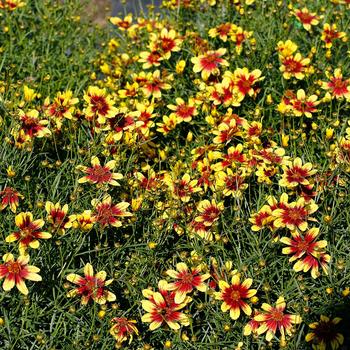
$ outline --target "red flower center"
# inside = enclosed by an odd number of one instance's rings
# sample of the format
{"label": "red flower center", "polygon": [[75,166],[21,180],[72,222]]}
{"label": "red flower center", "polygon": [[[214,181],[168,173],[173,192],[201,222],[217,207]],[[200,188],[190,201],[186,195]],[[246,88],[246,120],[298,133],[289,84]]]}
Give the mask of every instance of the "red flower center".
{"label": "red flower center", "polygon": [[8,262],[5,264],[7,268],[9,273],[18,274],[21,272],[22,268],[22,266],[17,262]]}
{"label": "red flower center", "polygon": [[236,290],[234,290],[232,291],[230,296],[233,301],[238,301],[241,297],[240,292]]}
{"label": "red flower center", "polygon": [[283,320],[284,316],[283,312],[275,309],[271,312],[271,319],[275,320],[273,321],[281,322]]}

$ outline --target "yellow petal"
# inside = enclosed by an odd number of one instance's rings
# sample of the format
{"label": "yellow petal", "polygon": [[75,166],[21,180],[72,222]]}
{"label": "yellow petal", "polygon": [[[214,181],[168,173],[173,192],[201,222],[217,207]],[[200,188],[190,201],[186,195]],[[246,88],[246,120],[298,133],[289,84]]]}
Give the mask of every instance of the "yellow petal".
{"label": "yellow petal", "polygon": [[9,291],[10,290],[14,287],[15,283],[15,279],[14,278],[10,279],[9,278],[5,278],[5,279],[3,283],[3,288],[5,291]]}
{"label": "yellow petal", "polygon": [[28,295],[28,290],[23,279],[22,279],[16,283],[16,286],[17,288],[22,294],[27,295]]}
{"label": "yellow petal", "polygon": [[94,274],[92,265],[89,263],[87,263],[84,268],[84,272],[85,276],[93,276],[93,274]]}

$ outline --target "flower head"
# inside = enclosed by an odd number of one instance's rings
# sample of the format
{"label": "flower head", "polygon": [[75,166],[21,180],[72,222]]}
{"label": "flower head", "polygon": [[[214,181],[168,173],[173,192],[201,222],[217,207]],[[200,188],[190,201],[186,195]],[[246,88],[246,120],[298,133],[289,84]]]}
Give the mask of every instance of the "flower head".
{"label": "flower head", "polygon": [[134,333],[138,336],[139,332],[136,326],[135,327],[136,321],[134,320],[130,320],[124,317],[116,317],[111,320],[112,326],[109,331],[111,335],[115,338],[118,344],[120,344],[127,340],[129,337],[129,344],[132,342]]}
{"label": "flower head", "polygon": [[254,317],[254,320],[261,323],[257,331],[259,335],[266,332],[266,340],[270,342],[276,333],[278,329],[281,334],[283,340],[286,332],[289,336],[292,334],[291,330],[293,324],[298,324],[302,321],[300,315],[285,314],[284,311],[286,307],[286,304],[283,297],[279,297],[276,302],[276,306],[274,307],[266,303],[262,303],[262,308],[265,312],[260,313]]}
{"label": "flower head", "polygon": [[319,234],[319,228],[311,228],[302,235],[297,231],[292,231],[293,238],[283,237],[279,240],[288,246],[282,250],[282,254],[293,254],[289,261],[292,262],[297,260],[293,267],[296,272],[301,271],[308,272],[311,268],[311,274],[313,278],[319,277],[318,267],[319,269],[319,264],[327,275],[327,264],[330,260],[330,256],[323,251],[327,244],[326,240],[316,241],[316,239]]}
{"label": "flower head", "polygon": [[28,247],[35,249],[39,248],[40,243],[38,239],[47,239],[51,238],[51,234],[47,232],[43,232],[41,229],[44,225],[45,221],[41,219],[33,220],[33,216],[31,212],[22,212],[15,216],[15,223],[19,230],[8,235],[5,240],[9,243],[17,241],[19,242],[19,249],[21,254],[24,254]]}
{"label": "flower head", "polygon": [[99,186],[103,185],[108,184],[115,186],[121,185],[115,180],[123,179],[123,175],[119,173],[115,173],[111,171],[116,167],[116,161],[112,160],[108,162],[103,166],[101,166],[100,161],[98,157],[95,156],[91,158],[91,163],[92,167],[88,167],[80,165],[76,169],[83,171],[86,175],[78,180],[79,183],[83,183],[88,182],[93,184],[97,184]]}
{"label": "flower head", "polygon": [[221,309],[223,312],[230,311],[230,316],[233,320],[237,320],[239,318],[241,309],[247,316],[251,315],[252,311],[251,307],[247,304],[246,300],[254,296],[258,291],[254,289],[249,289],[252,284],[253,280],[249,278],[245,280],[241,283],[239,274],[234,274],[231,280],[231,285],[224,280],[220,280],[219,283],[220,292],[215,292],[215,299],[224,301],[221,305]]}
{"label": "flower head", "polygon": [[122,226],[122,221],[121,223],[120,218],[125,217],[129,217],[134,215],[126,210],[130,204],[126,202],[121,202],[117,204],[112,204],[112,199],[110,195],[106,195],[102,201],[95,199],[92,200],[92,204],[94,207],[94,211],[92,215],[94,222],[99,223],[102,227],[109,226],[118,227]]}
{"label": "flower head", "polygon": [[9,206],[12,212],[15,213],[17,209],[19,202],[19,198],[23,198],[23,197],[18,191],[11,187],[7,187],[0,191],[0,211],[4,210],[7,206]]}
{"label": "flower head", "polygon": [[192,299],[186,295],[184,299],[181,303],[175,303],[175,291],[168,292],[168,284],[164,279],[158,282],[159,293],[148,289],[142,291],[143,296],[148,299],[141,301],[143,308],[147,313],[142,316],[142,322],[150,323],[149,330],[155,330],[165,323],[172,329],[176,330],[180,328],[180,325],[189,326],[189,319],[187,315],[179,311],[185,307]]}
{"label": "flower head", "polygon": [[29,259],[29,255],[20,256],[15,260],[14,256],[10,253],[6,253],[3,257],[4,264],[0,264],[0,279],[6,278],[3,283],[3,288],[6,292],[10,290],[16,285],[17,289],[23,294],[26,295],[28,294],[28,290],[25,283],[25,280],[38,281],[42,280],[41,276],[37,274],[40,270],[40,269],[32,265],[28,265]]}
{"label": "flower head", "polygon": [[204,54],[197,57],[193,57],[190,61],[194,64],[193,71],[196,73],[201,72],[202,80],[207,80],[212,74],[216,75],[219,74],[219,66],[221,65],[225,66],[229,66],[229,63],[221,57],[226,53],[226,48],[221,48],[215,51],[208,51]]}
{"label": "flower head", "polygon": [[111,279],[106,281],[106,275],[107,275],[105,271],[100,271],[94,275],[93,268],[91,264],[87,263],[84,268],[84,278],[78,275],[73,273],[67,275],[67,280],[73,284],[77,285],[77,287],[68,292],[67,296],[70,297],[77,296],[75,295],[81,296],[81,304],[86,305],[90,299],[101,305],[107,302],[116,301],[116,296],[112,293],[104,288],[109,285],[114,281]]}
{"label": "flower head", "polygon": [[210,277],[210,274],[206,274],[200,275],[201,269],[200,265],[199,267],[189,269],[185,263],[178,263],[176,266],[176,270],[170,270],[166,271],[167,275],[175,279],[175,282],[169,283],[168,286],[168,290],[175,292],[175,296],[174,301],[178,304],[182,303],[185,299],[187,294],[193,292],[191,291],[195,288],[201,292],[205,292],[207,287],[204,282],[206,280]]}

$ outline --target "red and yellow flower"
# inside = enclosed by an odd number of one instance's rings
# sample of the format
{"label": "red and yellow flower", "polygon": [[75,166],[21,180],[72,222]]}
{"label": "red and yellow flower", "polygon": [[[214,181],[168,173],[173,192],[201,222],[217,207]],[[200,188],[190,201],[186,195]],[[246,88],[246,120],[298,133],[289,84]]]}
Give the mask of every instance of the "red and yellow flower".
{"label": "red and yellow flower", "polygon": [[1,191],[0,192],[0,211],[4,210],[7,206],[9,206],[12,212],[15,213],[17,209],[19,203],[19,199],[24,197],[18,192],[18,191],[11,187],[6,187]]}
{"label": "red and yellow flower", "polygon": [[150,37],[151,41],[150,46],[151,50],[159,52],[162,58],[167,60],[171,57],[171,53],[180,51],[181,49],[182,40],[174,29],[167,30],[167,28],[163,28],[159,34],[151,33]]}
{"label": "red and yellow flower", "polygon": [[310,183],[308,178],[316,173],[318,170],[314,169],[312,163],[306,163],[303,165],[301,159],[297,157],[292,162],[288,162],[284,167],[284,172],[281,179],[279,181],[279,185],[289,188],[294,188],[299,185],[309,185]]}
{"label": "red and yellow flower", "polygon": [[78,183],[83,183],[88,182],[93,184],[97,184],[98,186],[105,185],[120,186],[120,184],[115,180],[119,180],[123,178],[123,174],[111,172],[116,166],[116,161],[112,160],[106,163],[105,165],[101,166],[100,159],[96,156],[91,157],[91,163],[92,167],[89,167],[81,165],[78,166],[77,169],[85,173],[86,175],[78,180]]}
{"label": "red and yellow flower", "polygon": [[124,19],[117,17],[111,17],[110,20],[111,23],[116,26],[122,31],[124,31],[130,28],[132,23],[132,15],[130,14],[126,16],[125,15]]}
{"label": "red and yellow flower", "polygon": [[283,297],[279,297],[276,302],[276,306],[274,307],[264,302],[261,307],[264,312],[259,313],[258,315],[254,316],[254,320],[260,323],[260,325],[257,331],[259,335],[266,332],[266,340],[271,341],[276,334],[278,329],[281,334],[282,341],[284,340],[286,334],[290,336],[292,335],[292,330],[293,324],[300,324],[302,321],[301,317],[297,315],[288,314],[284,313],[286,306],[285,301]]}
{"label": "red and yellow flower", "polygon": [[66,229],[72,228],[74,220],[76,219],[76,215],[72,215],[68,216],[68,205],[66,204],[61,207],[60,203],[53,204],[52,202],[48,201],[47,201],[45,205],[45,208],[48,215],[47,220],[48,223],[51,224],[53,232],[54,231],[58,231],[59,234],[64,234]]}
{"label": "red and yellow flower", "polygon": [[35,138],[40,138],[47,137],[51,135],[51,131],[47,128],[49,121],[45,119],[40,119],[38,110],[33,109],[25,113],[23,110],[19,110],[18,113],[20,123],[19,130],[12,130],[12,134],[15,138],[17,143],[20,144],[31,141]]}
{"label": "red and yellow flower", "polygon": [[29,261],[29,255],[21,255],[16,260],[11,253],[7,253],[3,255],[3,259],[4,263],[0,265],[0,279],[5,278],[3,283],[3,287],[4,291],[10,291],[15,285],[22,294],[26,295],[28,294],[28,290],[25,283],[25,280],[38,281],[42,280],[41,276],[37,274],[41,270],[33,265],[28,265]]}
{"label": "red and yellow flower", "polygon": [[175,115],[178,123],[183,122],[190,122],[192,119],[192,117],[196,116],[198,113],[195,103],[195,100],[192,98],[190,98],[187,104],[182,98],[176,98],[176,105],[170,104],[167,107],[174,112],[169,115],[171,116]]}
{"label": "red and yellow flower", "polygon": [[129,217],[134,215],[126,210],[130,204],[126,202],[121,202],[117,204],[112,204],[112,199],[110,195],[106,195],[100,202],[98,199],[93,199],[91,203],[94,207],[94,211],[92,215],[93,221],[99,223],[102,227],[111,226],[116,227],[120,227],[123,225],[119,218],[125,217]]}
{"label": "red and yellow flower", "polygon": [[167,275],[175,279],[175,282],[169,283],[167,287],[169,291],[175,291],[175,297],[174,299],[175,303],[180,304],[185,300],[187,294],[192,292],[195,288],[202,292],[206,291],[207,287],[204,281],[210,278],[210,274],[200,274],[203,267],[199,266],[195,268],[189,269],[185,263],[177,263],[176,266],[176,270],[166,270]]}
{"label": "red and yellow flower", "polygon": [[290,230],[293,231],[297,229],[304,231],[308,228],[308,220],[315,221],[315,219],[308,217],[312,214],[319,208],[312,199],[307,203],[304,198],[300,197],[296,201],[289,203],[285,203],[286,207],[273,210],[272,214],[275,218],[274,223],[275,228],[281,228],[286,227]]}
{"label": "red and yellow flower", "polygon": [[341,32],[337,30],[337,26],[338,25],[334,24],[325,23],[323,27],[323,31],[321,36],[321,40],[325,42],[325,48],[329,49],[333,46],[333,41],[337,39],[342,39],[343,41],[347,40],[347,37],[345,32]]}
{"label": "red and yellow flower", "polygon": [[312,95],[307,97],[304,90],[300,88],[297,92],[296,98],[290,100],[290,107],[291,111],[294,116],[300,117],[304,115],[308,118],[312,118],[312,113],[318,112],[316,106],[321,102],[316,100],[318,99],[317,95]]}
{"label": "red and yellow flower", "polygon": [[328,82],[322,82],[322,88],[330,92],[332,98],[340,99],[344,98],[346,99],[350,99],[350,79],[344,79],[340,68],[335,68],[334,72],[332,77],[331,75],[326,73],[329,80]]}
{"label": "red and yellow flower", "polygon": [[281,63],[280,70],[283,74],[284,79],[290,79],[293,77],[299,80],[300,80],[304,79],[305,75],[308,71],[308,68],[310,63],[310,59],[308,58],[303,58],[300,53],[296,53],[293,57],[293,55],[284,57],[280,56]]}
{"label": "red and yellow flower", "polygon": [[25,253],[28,247],[34,249],[38,249],[40,244],[38,239],[47,239],[51,238],[51,234],[47,232],[41,230],[45,223],[42,219],[33,220],[33,216],[31,212],[22,212],[15,216],[15,223],[19,230],[8,235],[5,240],[8,243],[19,241],[19,250],[21,254]]}
{"label": "red and yellow flower", "polygon": [[94,271],[92,265],[89,263],[87,263],[84,268],[84,277],[74,273],[67,274],[67,280],[77,286],[76,288],[71,290],[67,293],[67,297],[81,296],[81,304],[86,305],[89,301],[91,299],[97,303],[102,305],[107,302],[111,302],[116,300],[116,296],[112,292],[108,291],[105,287],[109,285],[114,281],[111,279],[106,281],[106,277],[107,275],[105,271],[101,271],[94,275]]}
{"label": "red and yellow flower", "polygon": [[168,174],[165,175],[163,181],[169,188],[171,192],[173,198],[178,199],[185,203],[189,202],[193,193],[201,192],[201,188],[198,185],[198,180],[191,180],[190,175],[187,173],[182,176],[182,179],[174,179]]}
{"label": "red and yellow flower", "polygon": [[134,334],[139,335],[139,332],[135,324],[136,324],[136,320],[130,320],[124,317],[116,317],[111,320],[112,325],[109,331],[110,334],[114,337],[117,342],[118,345],[121,344],[129,339],[129,344],[132,342]]}
{"label": "red and yellow flower", "polygon": [[294,9],[293,13],[296,18],[301,22],[305,30],[309,31],[311,30],[311,26],[314,26],[318,24],[319,22],[319,17],[316,13],[312,13],[305,7],[301,9]]}
{"label": "red and yellow flower", "polygon": [[283,248],[282,253],[288,255],[292,254],[292,256],[289,260],[290,262],[297,261],[292,268],[297,272],[302,271],[306,272],[311,270],[311,276],[316,279],[319,275],[319,264],[327,275],[327,264],[330,260],[330,256],[323,250],[327,245],[327,240],[316,241],[316,239],[319,234],[319,228],[311,228],[302,235],[297,231],[291,231],[292,237],[293,238],[283,237],[279,240],[284,244],[288,245],[288,247]]}
{"label": "red and yellow flower", "polygon": [[154,330],[166,323],[170,328],[176,330],[180,329],[180,325],[187,326],[189,325],[189,317],[185,313],[178,311],[185,307],[192,299],[186,295],[182,303],[175,303],[175,291],[168,292],[168,283],[164,280],[160,280],[158,284],[159,293],[146,288],[141,292],[147,300],[141,300],[142,307],[147,313],[142,316],[142,322],[150,323],[149,329]]}
{"label": "red and yellow flower", "polygon": [[254,296],[258,291],[254,289],[249,289],[254,281],[250,278],[246,279],[241,283],[239,274],[232,275],[231,285],[224,280],[220,280],[219,283],[220,292],[215,292],[215,299],[223,301],[221,308],[222,312],[230,311],[230,316],[233,320],[237,320],[239,318],[241,309],[246,315],[250,316],[252,314],[252,310],[246,301],[248,299]]}
{"label": "red and yellow flower", "polygon": [[224,209],[224,203],[222,202],[217,203],[215,199],[210,200],[212,201],[207,200],[203,200],[198,204],[197,209],[200,214],[199,216],[195,217],[195,221],[203,223],[206,226],[212,226],[219,218]]}
{"label": "red and yellow flower", "polygon": [[87,104],[86,108],[83,111],[87,120],[92,121],[96,121],[100,124],[104,124],[108,118],[113,118],[117,114],[118,110],[114,106],[114,102],[111,96],[107,93],[106,89],[102,89],[96,86],[89,86],[87,90],[84,95],[84,99]]}
{"label": "red and yellow flower", "polygon": [[219,66],[229,66],[229,64],[226,60],[222,58],[226,53],[226,48],[221,48],[215,51],[208,51],[204,54],[197,57],[191,58],[191,62],[194,64],[193,71],[197,73],[201,72],[202,79],[207,81],[211,74],[216,75],[220,74]]}

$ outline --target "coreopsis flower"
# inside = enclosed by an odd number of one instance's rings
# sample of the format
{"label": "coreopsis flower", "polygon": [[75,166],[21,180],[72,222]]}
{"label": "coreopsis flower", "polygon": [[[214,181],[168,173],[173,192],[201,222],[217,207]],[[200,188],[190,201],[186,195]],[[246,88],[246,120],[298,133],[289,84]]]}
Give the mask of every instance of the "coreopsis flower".
{"label": "coreopsis flower", "polygon": [[92,199],[91,204],[93,205],[94,209],[92,216],[93,221],[99,223],[103,227],[107,226],[120,227],[122,226],[122,221],[121,223],[120,218],[125,217],[129,217],[134,215],[126,210],[130,204],[126,202],[121,202],[117,204],[112,204],[112,199],[110,195],[106,195],[101,201],[97,199]]}
{"label": "coreopsis flower", "polygon": [[116,161],[112,160],[106,163],[105,165],[101,166],[99,158],[96,156],[91,157],[91,163],[92,167],[89,167],[81,165],[78,166],[77,169],[85,173],[86,175],[78,180],[78,183],[83,183],[88,182],[93,184],[97,184],[98,186],[105,185],[120,186],[120,184],[115,180],[119,180],[123,178],[123,174],[111,172],[116,166]]}
{"label": "coreopsis flower", "polygon": [[246,315],[250,316],[252,312],[251,307],[247,304],[246,300],[254,296],[258,292],[254,289],[248,289],[251,287],[253,280],[250,278],[246,279],[241,283],[239,274],[232,275],[231,285],[224,280],[220,280],[219,283],[220,292],[215,292],[215,299],[223,301],[221,308],[222,312],[230,311],[230,316],[233,320],[237,320],[239,318],[241,309]]}
{"label": "coreopsis flower", "polygon": [[[234,26],[232,30],[230,35],[230,39],[234,44],[235,42],[235,50],[238,55],[240,55],[242,51],[243,47],[243,43],[249,39],[252,35],[253,33],[254,32],[250,31],[249,32],[238,26]],[[254,42],[253,40],[252,43]]]}
{"label": "coreopsis flower", "polygon": [[245,163],[247,159],[245,154],[243,152],[243,145],[241,144],[237,144],[236,146],[232,146],[227,149],[227,153],[221,156],[222,160],[222,161],[213,165],[213,170],[218,171],[223,170],[228,167],[234,167],[239,166]]}
{"label": "coreopsis flower", "polygon": [[319,228],[311,228],[302,235],[297,231],[291,231],[292,237],[293,238],[283,237],[279,240],[284,244],[289,246],[282,249],[282,254],[293,254],[289,261],[292,262],[297,260],[293,267],[296,272],[302,271],[306,272],[311,270],[311,276],[316,279],[319,275],[319,266],[321,266],[326,275],[327,273],[327,264],[330,260],[330,256],[322,250],[328,245],[326,240],[316,241],[316,239],[319,234]]}
{"label": "coreopsis flower", "polygon": [[144,69],[148,69],[154,67],[158,67],[161,63],[162,58],[159,52],[155,51],[150,51],[152,52],[146,51],[144,51],[140,53],[140,58],[138,61],[138,62],[143,63],[142,68]]}
{"label": "coreopsis flower", "polygon": [[154,104],[152,103],[146,104],[148,103],[136,103],[136,111],[130,112],[129,115],[137,118],[137,120],[140,124],[138,128],[144,136],[148,136],[151,128],[155,125],[153,119],[156,115],[154,112]]}
{"label": "coreopsis flower", "polygon": [[78,98],[74,98],[72,91],[68,90],[64,92],[58,92],[52,103],[51,104],[49,98],[46,99],[44,105],[46,115],[54,121],[57,128],[60,130],[62,126],[62,122],[64,118],[68,119],[72,119],[75,108],[75,105],[79,102]]}
{"label": "coreopsis flower", "polygon": [[210,95],[210,100],[213,101],[214,105],[221,105],[228,106],[239,107],[244,98],[245,97],[233,83],[229,85],[221,83],[218,83],[213,86],[207,86],[207,90]]}
{"label": "coreopsis flower", "polygon": [[239,94],[244,97],[247,95],[251,96],[255,96],[256,92],[253,86],[258,82],[264,79],[264,77],[261,77],[262,72],[258,69],[252,70],[254,71],[249,72],[248,68],[244,67],[245,68],[237,68],[233,73],[229,71],[225,71],[223,78],[222,85],[226,88],[230,86],[234,87]]}
{"label": "coreopsis flower", "polygon": [[300,117],[304,115],[308,118],[312,118],[312,113],[318,112],[316,106],[321,102],[316,100],[318,99],[317,95],[312,95],[308,97],[306,95],[304,90],[300,88],[297,92],[296,98],[290,100],[290,105],[291,111],[294,116]]}
{"label": "coreopsis flower", "polygon": [[310,58],[303,58],[300,53],[296,53],[293,57],[293,55],[284,57],[285,56],[280,56],[281,65],[279,70],[283,73],[283,77],[288,80],[292,78],[293,77],[299,80],[305,79],[304,78],[306,73],[307,73],[310,62]]}
{"label": "coreopsis flower", "polygon": [[167,28],[163,28],[159,34],[151,33],[150,37],[151,43],[150,41],[150,46],[151,50],[159,52],[162,58],[168,60],[171,56],[171,52],[177,52],[181,50],[181,44],[183,40],[179,37],[175,30],[173,29],[168,30]]}
{"label": "coreopsis flower", "polygon": [[282,208],[273,210],[272,214],[275,218],[274,223],[275,228],[287,227],[289,230],[293,231],[297,228],[304,232],[308,227],[308,220],[315,221],[315,219],[308,217],[318,209],[318,207],[312,199],[306,203],[305,199],[302,197],[295,202],[287,203],[285,208]]}
{"label": "coreopsis flower", "polygon": [[110,20],[111,23],[116,26],[122,31],[124,31],[130,28],[132,23],[132,15],[130,14],[126,16],[122,19],[118,17],[111,17]]}
{"label": "coreopsis flower", "polygon": [[301,317],[297,315],[288,314],[284,313],[286,306],[285,301],[283,297],[279,297],[276,302],[276,306],[274,307],[266,303],[263,303],[261,308],[265,311],[258,314],[259,315],[254,316],[254,320],[261,323],[257,331],[259,335],[266,332],[266,340],[271,341],[276,334],[278,329],[281,334],[282,341],[285,339],[285,334],[291,336],[293,324],[300,324],[302,321]]}
{"label": "coreopsis flower", "polygon": [[135,324],[136,324],[136,320],[130,320],[124,317],[116,317],[111,320],[112,325],[109,331],[110,334],[114,337],[117,342],[117,344],[121,344],[129,339],[129,344],[132,342],[134,334],[139,335],[139,332]]}
{"label": "coreopsis flower", "polygon": [[277,173],[278,172],[278,168],[275,166],[274,166],[263,164],[262,165],[258,164],[257,167],[257,171],[254,173],[256,174],[258,183],[265,183],[269,185],[272,185],[273,182],[272,179]]}
{"label": "coreopsis flower", "polygon": [[175,291],[168,292],[168,283],[164,280],[160,280],[158,284],[159,293],[145,288],[142,292],[143,296],[149,300],[141,300],[142,307],[147,313],[142,316],[142,322],[150,323],[149,329],[154,330],[166,323],[170,328],[176,330],[180,329],[180,325],[187,326],[189,325],[189,317],[185,314],[179,311],[185,307],[192,299],[186,295],[182,303],[175,303]]}
{"label": "coreopsis flower", "polygon": [[22,212],[15,216],[15,223],[19,230],[12,233],[6,237],[5,242],[9,243],[17,241],[19,242],[19,250],[21,254],[25,253],[28,247],[35,249],[39,248],[40,243],[38,239],[47,239],[51,238],[51,234],[47,232],[41,230],[45,223],[42,219],[33,220],[33,216],[31,212]]}
{"label": "coreopsis flower", "polygon": [[47,201],[45,205],[45,208],[48,215],[47,220],[48,223],[51,224],[53,232],[54,231],[58,231],[59,234],[64,234],[66,229],[72,228],[74,220],[76,219],[76,215],[72,215],[68,216],[68,204],[63,205],[63,207],[61,207],[60,203],[53,204],[52,202],[48,201]]}
{"label": "coreopsis flower", "polygon": [[5,278],[3,283],[3,287],[4,291],[9,291],[15,286],[23,295],[28,295],[28,290],[25,283],[25,280],[38,281],[42,280],[41,276],[37,274],[41,270],[33,265],[28,265],[29,261],[29,255],[22,255],[15,259],[12,253],[7,253],[3,255],[3,259],[4,263],[0,265],[0,279]]}
{"label": "coreopsis flower", "polygon": [[86,305],[91,299],[97,303],[101,305],[105,304],[107,301],[111,302],[116,300],[116,296],[105,288],[105,287],[109,285],[114,281],[111,279],[106,281],[106,277],[107,275],[105,271],[100,271],[94,275],[94,271],[92,265],[89,263],[87,263],[84,268],[84,277],[79,276],[78,274],[72,273],[67,275],[66,279],[77,286],[76,288],[71,290],[67,293],[67,297],[81,296],[81,304]]}
{"label": "coreopsis flower", "polygon": [[175,291],[175,297],[174,299],[175,303],[180,304],[185,300],[187,294],[192,292],[195,288],[196,289],[202,292],[206,291],[207,287],[204,281],[210,278],[210,274],[200,274],[203,267],[199,266],[189,269],[185,263],[177,263],[176,266],[176,270],[167,270],[166,274],[176,280],[171,283],[169,283],[167,287],[169,291]]}
{"label": "coreopsis flower", "polygon": [[126,99],[127,98],[131,98],[137,96],[139,89],[139,85],[137,82],[133,82],[131,85],[129,82],[126,82],[124,89],[122,89],[118,90],[118,94],[120,98]]}
{"label": "coreopsis flower", "polygon": [[211,132],[215,135],[216,135],[213,140],[214,145],[215,144],[220,144],[229,143],[235,135],[236,136],[241,136],[241,131],[238,125],[237,126],[237,121],[233,118],[228,121],[223,122],[218,125],[217,129],[216,129]]}
{"label": "coreopsis flower", "polygon": [[187,103],[181,98],[176,98],[176,105],[171,104],[167,105],[168,108],[174,112],[169,115],[171,116],[175,115],[178,123],[182,122],[182,121],[186,122],[190,122],[194,116],[198,114],[194,99],[192,98],[189,99],[188,103]]}
{"label": "coreopsis flower", "polygon": [[177,119],[176,115],[172,114],[169,116],[163,116],[162,121],[157,123],[156,122],[157,128],[156,130],[160,132],[164,135],[166,135],[175,128],[178,123],[178,119]]}
{"label": "coreopsis flower", "polygon": [[208,33],[211,38],[219,37],[222,41],[226,42],[231,33],[233,28],[238,26],[231,23],[223,23],[214,28],[211,28]]}
{"label": "coreopsis flower", "polygon": [[89,86],[87,91],[84,94],[84,99],[87,104],[86,108],[83,111],[87,120],[92,121],[96,121],[100,124],[104,124],[108,118],[113,118],[118,111],[116,107],[114,107],[114,102],[111,96],[107,93],[106,89],[102,89],[96,86]]}
{"label": "coreopsis flower", "polygon": [[173,198],[178,199],[185,203],[189,202],[193,193],[201,192],[201,188],[198,185],[198,180],[191,180],[190,175],[187,173],[182,176],[182,179],[173,179],[169,174],[165,175],[163,180],[170,190]]}
{"label": "coreopsis flower", "polygon": [[213,239],[213,234],[211,231],[211,226],[207,226],[202,222],[198,222],[194,220],[192,220],[187,226],[190,235],[196,235],[203,239],[208,241],[212,241]]}
{"label": "coreopsis flower", "polygon": [[220,216],[224,209],[224,203],[222,202],[217,203],[215,199],[210,200],[212,201],[206,200],[204,200],[198,203],[197,209],[200,214],[199,216],[195,217],[195,221],[203,223],[206,226],[210,226],[219,219]]}
{"label": "coreopsis flower", "polygon": [[203,80],[207,80],[211,75],[218,75],[220,71],[219,70],[219,65],[225,66],[229,66],[229,62],[222,58],[226,53],[226,48],[221,48],[215,51],[208,51],[204,54],[197,57],[191,58],[191,62],[194,64],[193,71],[196,73],[201,72],[201,76]]}
{"label": "coreopsis flower", "polygon": [[318,24],[319,22],[319,17],[316,13],[312,13],[305,7],[300,10],[301,9],[295,9],[293,10],[293,14],[302,24],[305,30],[309,31],[311,30],[311,26],[314,26]]}
{"label": "coreopsis flower", "polygon": [[323,31],[321,36],[321,40],[325,42],[325,48],[329,49],[333,46],[333,41],[337,39],[341,39],[346,40],[346,34],[345,32],[341,32],[337,30],[337,25],[335,24],[330,25],[329,23],[325,23],[323,27]]}
{"label": "coreopsis flower", "polygon": [[0,192],[0,211],[4,210],[7,206],[9,206],[12,212],[15,213],[19,204],[19,199],[24,197],[18,192],[18,191],[11,187],[6,187],[1,191]]}
{"label": "coreopsis flower", "polygon": [[280,56],[280,59],[292,56],[297,50],[298,48],[297,44],[296,44],[290,40],[288,40],[284,42],[283,41],[279,41],[277,44],[277,48],[276,48]]}
{"label": "coreopsis flower", "polygon": [[13,130],[12,133],[18,143],[24,143],[33,140],[33,138],[42,138],[51,135],[51,131],[47,128],[48,120],[39,118],[39,112],[33,109],[27,112],[22,111],[24,110],[19,110],[18,113],[20,123],[19,126],[19,130]]}
{"label": "coreopsis flower", "polygon": [[321,315],[319,321],[309,324],[309,327],[312,331],[306,335],[305,340],[308,342],[312,342],[312,348],[316,350],[324,350],[329,347],[333,350],[338,350],[344,342],[344,338],[343,334],[339,333],[338,329],[338,325],[342,319],[338,317],[331,319],[327,316]]}
{"label": "coreopsis flower", "polygon": [[[164,78],[160,76],[160,72],[161,71],[157,70],[152,73],[148,73],[146,77],[146,81],[142,84],[142,90],[146,98],[148,98],[152,96],[155,98],[161,98],[162,94],[161,90],[168,90],[172,88],[170,84],[165,82],[165,78]],[[172,76],[168,76],[167,79],[170,80],[172,79]]]}
{"label": "coreopsis flower", "polygon": [[224,171],[220,171],[216,173],[216,184],[217,188],[223,191],[223,196],[232,196],[235,198],[241,198],[244,190],[248,188],[248,184],[244,182],[246,177],[245,171],[240,169],[236,172],[228,168]]}
{"label": "coreopsis flower", "polygon": [[322,88],[330,92],[332,98],[340,99],[344,98],[346,99],[350,99],[350,79],[344,79],[340,68],[335,68],[334,72],[332,77],[331,75],[326,73],[327,76],[329,80],[328,82],[322,82]]}
{"label": "coreopsis flower", "polygon": [[312,163],[306,163],[303,165],[301,159],[297,157],[293,161],[288,163],[284,168],[284,172],[281,179],[279,181],[279,185],[289,188],[293,188],[299,185],[309,185],[310,183],[308,178],[316,173],[318,170],[314,169]]}
{"label": "coreopsis flower", "polygon": [[253,225],[251,226],[251,230],[255,232],[257,232],[261,230],[265,227],[270,226],[271,228],[271,223],[274,219],[272,215],[272,211],[270,207],[271,206],[265,205],[258,211],[258,213],[253,214],[249,219],[249,220]]}
{"label": "coreopsis flower", "polygon": [[92,216],[92,211],[90,210],[85,210],[83,213],[79,214],[76,215],[76,219],[73,223],[73,227],[76,228],[78,228],[84,231],[88,231],[92,229],[95,223],[95,217]]}

